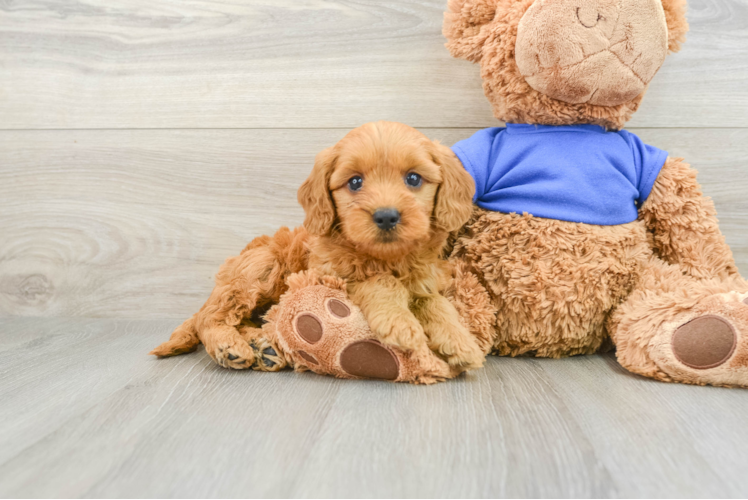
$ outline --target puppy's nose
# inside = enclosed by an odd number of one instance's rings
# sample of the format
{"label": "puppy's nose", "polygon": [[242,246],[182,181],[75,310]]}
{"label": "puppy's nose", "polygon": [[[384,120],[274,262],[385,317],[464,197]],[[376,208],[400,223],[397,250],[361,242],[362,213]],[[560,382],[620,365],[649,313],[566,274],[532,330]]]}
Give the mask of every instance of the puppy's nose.
{"label": "puppy's nose", "polygon": [[388,231],[393,229],[398,223],[399,225],[401,219],[399,211],[391,208],[377,209],[373,215],[373,219],[375,223],[381,230]]}

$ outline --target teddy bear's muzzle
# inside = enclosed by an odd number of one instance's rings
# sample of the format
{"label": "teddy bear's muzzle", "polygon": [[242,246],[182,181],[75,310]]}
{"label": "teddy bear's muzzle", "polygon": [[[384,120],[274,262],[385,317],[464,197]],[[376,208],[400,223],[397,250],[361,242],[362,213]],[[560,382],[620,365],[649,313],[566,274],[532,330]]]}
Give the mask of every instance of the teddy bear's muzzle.
{"label": "teddy bear's muzzle", "polygon": [[534,90],[566,103],[614,106],[627,102],[641,94],[664,62],[668,43],[667,24],[660,0],[537,0],[530,7],[519,23],[515,54],[516,62],[522,75]]}

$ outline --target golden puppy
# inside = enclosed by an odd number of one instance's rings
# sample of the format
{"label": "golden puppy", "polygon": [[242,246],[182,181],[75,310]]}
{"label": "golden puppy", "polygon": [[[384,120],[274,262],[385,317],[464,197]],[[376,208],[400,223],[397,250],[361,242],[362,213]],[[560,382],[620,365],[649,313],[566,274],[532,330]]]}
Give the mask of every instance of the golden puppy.
{"label": "golden puppy", "polygon": [[255,239],[239,256],[229,259],[219,271],[213,293],[201,310],[172,334],[172,339],[151,352],[159,356],[168,356],[194,350],[201,340],[210,355],[223,367],[250,368],[258,355],[247,343],[250,338],[259,349],[269,344],[261,342],[261,330],[256,329],[258,312],[277,302],[286,289],[285,278],[290,274],[311,268],[346,280],[350,297],[361,309],[373,331],[383,343],[407,350],[430,348],[455,366],[480,367],[484,356],[475,339],[461,323],[453,305],[440,294],[449,280],[449,268],[440,256],[450,231],[460,229],[472,212],[473,181],[450,149],[431,141],[415,129],[398,123],[376,122],[354,129],[337,144],[317,155],[312,173],[299,189],[298,198],[306,213],[304,227],[293,231],[283,228],[271,238],[266,236]]}

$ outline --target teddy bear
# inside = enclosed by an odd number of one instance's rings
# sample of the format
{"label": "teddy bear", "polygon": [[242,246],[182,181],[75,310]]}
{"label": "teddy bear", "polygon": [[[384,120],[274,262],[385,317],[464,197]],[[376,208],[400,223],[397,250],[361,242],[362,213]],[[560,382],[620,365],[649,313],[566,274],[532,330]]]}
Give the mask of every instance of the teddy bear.
{"label": "teddy bear", "polygon": [[694,171],[685,161],[649,145],[622,129],[640,105],[648,85],[669,52],[677,52],[688,30],[685,0],[450,0],[443,29],[451,55],[480,64],[484,90],[496,117],[508,124],[505,128],[483,130],[452,148],[476,181],[476,212],[455,240],[450,259],[476,273],[490,294],[496,313],[494,351],[499,355],[557,357],[594,353],[613,344],[619,364],[631,372],[663,381],[730,386],[748,386],[748,286],[739,274],[732,253],[720,231],[713,202],[703,195]]}
{"label": "teddy bear", "polygon": [[[712,201],[703,195],[695,170],[682,159],[645,143],[623,127],[638,108],[650,82],[668,54],[679,50],[688,29],[685,0],[449,0],[443,30],[451,55],[479,64],[485,93],[496,117],[507,126],[485,129],[453,146],[453,151],[476,182],[475,209],[469,222],[452,236],[446,257],[454,267],[454,281],[448,293],[472,331],[481,331],[486,351],[503,356],[531,356],[555,358],[594,353],[614,347],[618,363],[631,372],[662,381],[721,386],[748,387],[748,288],[721,233]],[[342,287],[325,285],[317,280],[289,291],[269,315],[267,334],[284,353],[284,363],[348,378],[358,376],[340,370],[338,361],[343,345],[316,354],[326,359],[324,367],[300,360],[298,335],[282,311],[302,311],[327,293],[336,293],[340,301],[348,301]],[[409,366],[405,377],[394,376],[403,352],[396,352],[389,368],[373,378],[412,381],[419,366]],[[368,339],[367,326],[359,321],[356,336]],[[441,371],[435,380],[455,376]]]}

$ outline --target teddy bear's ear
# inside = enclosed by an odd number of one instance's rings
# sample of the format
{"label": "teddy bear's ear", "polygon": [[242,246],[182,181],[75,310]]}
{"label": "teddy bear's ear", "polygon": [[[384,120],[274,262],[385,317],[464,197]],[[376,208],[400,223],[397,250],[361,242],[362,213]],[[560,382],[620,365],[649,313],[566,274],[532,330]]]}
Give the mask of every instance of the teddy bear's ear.
{"label": "teddy bear's ear", "polygon": [[[447,10],[444,15],[443,34],[447,40],[446,46],[454,58],[463,58],[476,63],[480,61],[482,54],[482,47],[488,35],[486,25],[494,19],[498,0],[449,0]],[[666,1],[680,1],[678,0],[662,0]]]}
{"label": "teddy bear's ear", "polygon": [[668,30],[668,48],[670,52],[676,52],[680,49],[681,45],[685,40],[689,27],[686,17],[687,4],[687,0],[661,0],[665,14]]}

